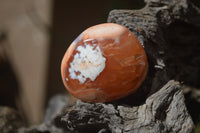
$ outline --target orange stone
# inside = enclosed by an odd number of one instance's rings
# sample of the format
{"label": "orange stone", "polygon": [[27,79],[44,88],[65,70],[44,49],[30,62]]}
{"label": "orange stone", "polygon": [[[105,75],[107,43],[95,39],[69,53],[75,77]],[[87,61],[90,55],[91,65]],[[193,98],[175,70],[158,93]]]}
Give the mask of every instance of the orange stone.
{"label": "orange stone", "polygon": [[125,27],[117,24],[111,23],[107,23],[94,26],[87,29],[76,38],[72,43],[66,52],[64,56],[62,61],[61,68],[62,79],[64,84],[68,91],[76,97],[84,101],[89,102],[106,102],[116,100],[120,98],[124,97],[136,91],[144,80],[147,74],[148,68],[148,64],[146,55],[143,47],[138,40],[134,34]]}

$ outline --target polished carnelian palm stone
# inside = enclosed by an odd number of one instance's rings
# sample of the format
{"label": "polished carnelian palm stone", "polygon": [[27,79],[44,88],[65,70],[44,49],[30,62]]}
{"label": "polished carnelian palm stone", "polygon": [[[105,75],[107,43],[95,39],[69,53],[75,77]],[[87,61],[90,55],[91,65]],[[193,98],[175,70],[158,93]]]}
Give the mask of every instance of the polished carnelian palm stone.
{"label": "polished carnelian palm stone", "polygon": [[62,61],[61,68],[62,79],[67,90],[76,97],[84,101],[89,102],[106,102],[116,100],[120,98],[124,97],[136,91],[144,80],[147,74],[148,68],[148,64],[146,55],[143,47],[138,40],[134,34],[126,28],[120,25],[112,23],[107,23],[94,26],[87,29],[74,40],[68,49],[64,56]]}

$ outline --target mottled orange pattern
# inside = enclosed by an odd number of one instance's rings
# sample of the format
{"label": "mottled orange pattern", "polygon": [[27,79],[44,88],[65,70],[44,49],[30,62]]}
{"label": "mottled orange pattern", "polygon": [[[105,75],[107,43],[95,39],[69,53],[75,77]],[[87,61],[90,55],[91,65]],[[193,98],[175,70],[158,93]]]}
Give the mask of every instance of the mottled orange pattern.
{"label": "mottled orange pattern", "polygon": [[[146,55],[143,47],[138,40],[134,34],[126,28],[120,25],[112,23],[107,23],[94,26],[87,29],[71,44],[64,56],[62,61],[61,68],[62,79],[64,84],[68,91],[76,97],[84,101],[89,102],[106,102],[116,100],[120,98],[124,97],[136,91],[144,80],[147,74],[148,68],[148,64]],[[105,60],[106,59],[103,70],[99,74],[93,82],[90,78],[86,79],[84,83],[82,83],[77,79],[73,79],[70,75],[69,67],[71,67],[70,63],[74,60],[74,56],[78,53],[79,54],[81,52],[76,49],[80,46],[85,47],[89,44],[95,50],[96,47],[100,48],[102,54]],[[88,64],[84,64],[84,61],[80,64],[85,67],[82,69],[86,69]],[[76,76],[80,75],[82,71],[76,72]],[[91,67],[92,62],[89,61]],[[94,70],[91,74],[96,72]],[[90,56],[90,53],[87,54]]]}

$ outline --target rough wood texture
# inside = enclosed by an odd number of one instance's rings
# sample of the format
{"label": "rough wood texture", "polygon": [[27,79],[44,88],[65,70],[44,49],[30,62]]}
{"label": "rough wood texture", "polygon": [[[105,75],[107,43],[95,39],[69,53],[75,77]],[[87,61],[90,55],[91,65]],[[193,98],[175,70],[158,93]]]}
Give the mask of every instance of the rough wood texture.
{"label": "rough wood texture", "polygon": [[[191,74],[191,70],[199,72],[199,65],[195,62],[200,61],[199,54],[192,51],[200,48],[198,36],[200,33],[198,21],[200,12],[198,6],[195,6],[194,1],[184,0],[146,0],[147,6],[140,10],[115,10],[111,11],[108,18],[108,22],[118,23],[127,27],[136,35],[144,46],[148,56],[149,62],[149,73],[147,78],[140,90],[134,94],[122,100],[115,103],[116,107],[112,104],[104,105],[106,104],[91,104],[79,102],[70,110],[66,114],[59,117],[55,120],[61,125],[72,131],[94,131],[100,130],[100,132],[108,131],[115,132],[192,132],[193,126],[192,120],[185,107],[183,95],[178,84],[172,81],[168,82],[171,79],[181,80],[190,85],[197,85],[192,81],[195,79],[190,76],[195,77],[198,75]],[[121,103],[131,105],[139,105],[136,107],[130,107],[120,106]],[[184,31],[182,30],[186,28],[186,35],[177,33]],[[186,54],[185,49],[191,48]],[[196,60],[191,62],[191,57]],[[165,83],[166,85],[161,89],[160,89]],[[188,62],[184,63],[186,59]],[[182,68],[183,65],[186,68]],[[194,29],[199,29],[194,31]]]}
{"label": "rough wood texture", "polygon": [[159,91],[147,98],[145,104],[139,106],[127,107],[119,105],[115,106],[111,104],[104,104],[100,103],[94,104],[86,103],[79,101],[70,109],[69,109],[63,114],[59,116],[55,119],[55,124],[59,127],[67,129],[71,131],[84,132],[102,132],[107,131],[115,133],[122,133],[120,132],[129,133],[133,133],[137,132],[141,133],[145,132],[152,133],[166,133],[170,132],[183,133],[187,133],[192,132],[193,127],[193,123],[191,118],[186,109],[184,102],[184,98],[182,90],[178,82],[173,81],[169,81],[166,85],[159,90]]}
{"label": "rough wood texture", "polygon": [[196,62],[200,62],[200,55],[196,51],[200,50],[200,40],[198,39],[200,35],[200,27],[199,23],[200,17],[200,8],[194,4],[196,0],[190,1],[192,0],[146,0],[147,6],[140,10],[115,10],[111,11],[108,18],[108,22],[118,23],[118,24],[126,26],[130,30],[138,37],[140,41],[144,46],[147,53],[150,65],[148,77],[145,83],[142,88],[146,90],[145,92],[151,91],[150,93],[155,92],[171,79],[175,79],[179,81],[183,81],[187,84],[195,86],[198,82],[198,75],[200,72],[200,65]]}
{"label": "rough wood texture", "polygon": [[191,118],[187,111],[184,101],[183,91],[179,83],[171,80],[163,87],[157,92],[152,95],[146,99],[145,103],[139,106],[135,106],[131,107],[119,105],[107,104],[100,103],[92,104],[79,101],[72,107],[67,109],[61,114],[56,117],[50,121],[43,124],[39,126],[33,126],[29,128],[20,128],[19,131],[23,133],[45,132],[58,133],[56,132],[63,133],[71,132],[84,133],[90,132],[95,133],[105,133],[109,132],[116,133],[153,133],[166,133],[170,132],[179,133],[188,133],[192,132],[194,126]]}
{"label": "rough wood texture", "polygon": [[[100,103],[94,104],[86,103],[79,101],[71,108],[67,108],[65,112],[56,117],[51,123],[52,124],[64,132],[95,132],[104,133],[108,132],[119,133],[123,132],[126,133],[166,133],[170,132],[175,133],[188,133],[192,132],[194,126],[191,118],[187,110],[184,102],[184,98],[181,85],[170,78],[182,81],[188,85],[197,86],[196,77],[198,72],[200,72],[200,65],[196,62],[200,62],[200,55],[196,51],[200,50],[200,41],[198,38],[200,34],[200,26],[199,22],[200,18],[200,11],[199,7],[195,5],[196,1],[194,0],[146,0],[147,6],[140,10],[115,10],[111,11],[108,18],[108,22],[118,23],[127,27],[136,35],[144,46],[149,60],[149,72],[146,80],[136,93],[128,97],[121,100],[106,104]],[[45,131],[35,127],[35,131]],[[52,130],[45,127],[47,132]],[[183,35],[182,32],[186,32]]]}
{"label": "rough wood texture", "polygon": [[[127,103],[134,105],[135,103],[131,101],[139,101],[141,103],[150,95],[157,91],[163,85],[171,79],[176,79],[174,80],[180,81],[191,88],[200,88],[200,62],[200,53],[199,55],[200,47],[200,38],[199,40],[200,32],[200,2],[196,0],[146,0],[147,6],[140,10],[115,10],[111,11],[109,15],[108,22],[112,22],[120,24],[125,26],[129,28],[136,36],[140,38],[141,43],[145,46],[149,62],[149,71],[147,79],[141,88],[140,92],[138,92],[127,98],[123,100]],[[191,113],[193,119],[196,124],[199,120],[199,111],[198,107],[199,103],[197,98],[193,98],[187,94],[186,99],[186,104],[190,113]]]}

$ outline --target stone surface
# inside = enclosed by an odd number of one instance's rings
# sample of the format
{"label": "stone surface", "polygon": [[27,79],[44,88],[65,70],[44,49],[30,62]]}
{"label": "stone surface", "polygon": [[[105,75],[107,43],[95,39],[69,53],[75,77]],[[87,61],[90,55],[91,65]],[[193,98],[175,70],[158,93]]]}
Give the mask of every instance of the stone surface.
{"label": "stone surface", "polygon": [[146,76],[148,71],[148,64],[146,54],[143,47],[140,43],[135,35],[125,27],[117,24],[111,23],[105,23],[97,25],[91,27],[82,32],[72,43],[66,52],[63,58],[61,68],[62,79],[64,84],[68,91],[76,97],[84,101],[89,102],[104,102],[113,101],[119,99],[128,95],[136,91],[140,87]]}
{"label": "stone surface", "polygon": [[159,91],[147,98],[145,103],[139,106],[128,107],[120,105],[107,104],[99,103],[94,104],[86,103],[79,101],[71,108],[66,110],[66,112],[62,114],[55,119],[55,125],[66,130],[77,132],[100,132],[107,131],[115,133],[122,133],[120,132],[129,133],[134,133],[138,132],[141,133],[145,132],[152,133],[166,133],[170,132],[183,133],[188,133],[192,132],[194,126],[191,118],[187,111],[184,101],[184,96],[181,87],[179,83],[174,81],[170,81],[163,87]]}

